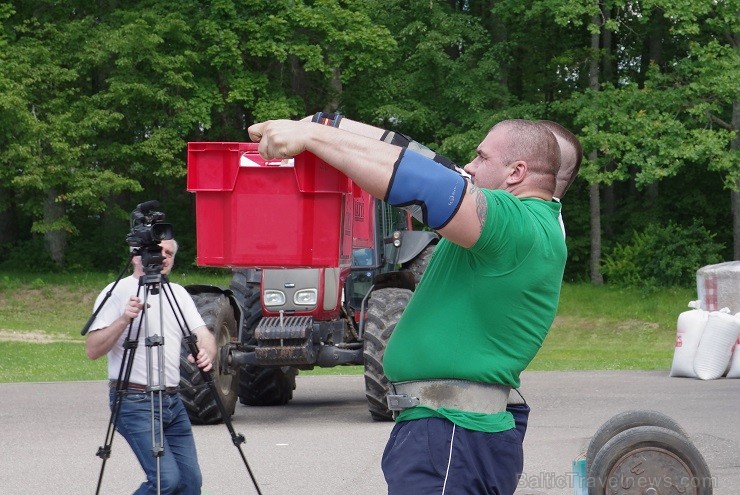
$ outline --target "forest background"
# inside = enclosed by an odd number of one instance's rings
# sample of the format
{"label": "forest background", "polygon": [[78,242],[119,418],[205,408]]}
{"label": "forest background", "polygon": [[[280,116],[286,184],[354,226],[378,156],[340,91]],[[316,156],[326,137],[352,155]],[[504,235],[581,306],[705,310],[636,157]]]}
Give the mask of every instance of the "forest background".
{"label": "forest background", "polygon": [[444,0],[292,0],[0,1],[0,271],[114,271],[126,260],[129,214],[138,202],[158,199],[181,244],[180,267],[195,264],[194,196],[186,191],[186,147],[188,141],[247,141],[246,128],[253,122],[274,118],[300,118],[318,111],[339,111],[350,117],[404,133],[465,165],[490,126],[505,118],[553,119],[579,136],[586,154],[580,175],[563,201],[569,254],[565,280],[645,286],[691,286],[699,266],[740,258],[740,0]]}

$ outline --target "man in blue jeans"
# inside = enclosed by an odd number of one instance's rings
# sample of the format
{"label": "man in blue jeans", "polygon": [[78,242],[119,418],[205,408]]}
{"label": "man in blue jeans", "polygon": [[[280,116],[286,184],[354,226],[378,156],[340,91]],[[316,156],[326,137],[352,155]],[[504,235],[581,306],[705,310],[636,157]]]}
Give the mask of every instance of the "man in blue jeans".
{"label": "man in blue jeans", "polygon": [[[130,339],[139,338],[127,386],[123,393],[115,427],[128,442],[146,474],[146,480],[134,493],[138,495],[156,494],[159,482],[161,494],[197,495],[201,493],[202,479],[189,417],[178,395],[180,352],[183,334],[178,318],[164,294],[147,296],[147,311],[142,312],[146,287],[140,285],[140,279],[144,274],[140,255],[132,259],[134,270],[132,275],[119,281],[109,299],[101,309],[92,325],[86,341],[86,352],[89,358],[96,359],[107,354],[110,385],[109,399],[111,408],[115,406],[119,377],[129,325],[133,322]],[[205,324],[189,294],[182,286],[170,283],[169,286],[189,329],[198,337],[199,356],[188,358],[204,371],[210,371],[216,351],[215,340]],[[166,275],[171,271],[178,245],[173,239],[160,242],[163,258],[161,274]],[[151,426],[152,400],[154,404],[156,444],[163,447],[159,460],[160,469],[158,474]],[[162,336],[164,364],[159,363],[157,346],[146,347],[146,337]],[[159,392],[147,393],[147,385],[163,387],[160,418]],[[113,284],[109,284],[98,297],[94,307],[99,306]],[[137,332],[142,314],[146,316],[141,331]],[[164,439],[158,438],[160,423],[164,434]],[[164,376],[164,384],[159,381],[159,376]]]}

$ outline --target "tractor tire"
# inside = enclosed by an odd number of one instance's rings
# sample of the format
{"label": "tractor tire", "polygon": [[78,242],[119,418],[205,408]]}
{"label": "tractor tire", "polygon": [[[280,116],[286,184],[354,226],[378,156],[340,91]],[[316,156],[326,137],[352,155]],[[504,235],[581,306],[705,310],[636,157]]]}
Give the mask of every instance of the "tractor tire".
{"label": "tractor tire", "polygon": [[412,294],[409,289],[389,288],[374,290],[369,300],[363,335],[364,343],[364,371],[366,395],[369,411],[373,420],[378,421],[390,421],[394,418],[387,405],[386,396],[389,390],[389,383],[384,373],[383,366],[383,357],[388,341],[405,309]]}
{"label": "tractor tire", "polygon": [[430,244],[425,248],[413,259],[403,265],[402,271],[408,271],[412,273],[414,277],[415,284],[418,285],[436,248],[436,244]]}
{"label": "tractor tire", "polygon": [[[237,397],[238,378],[229,373],[222,373],[220,364],[221,354],[220,349],[237,339],[237,326],[233,309],[226,296],[216,293],[202,293],[191,295],[210,332],[214,335],[218,352],[212,363],[211,375],[218,395],[229,417],[234,414]],[[209,385],[196,365],[190,362],[187,358],[190,353],[189,349],[183,348],[180,359],[180,395],[192,424],[216,424],[222,422],[224,419]]]}
{"label": "tractor tire", "polygon": [[[242,271],[236,270],[230,283],[230,288],[234,296],[242,309],[243,315],[243,325],[242,332],[243,336],[249,335],[253,335],[255,329],[262,316],[260,301],[260,284],[247,281],[247,275]],[[244,336],[242,340],[248,340]]]}
{"label": "tractor tire", "polygon": [[589,495],[605,495],[615,493],[626,495],[640,495],[650,493],[680,493],[688,495],[711,495],[713,491],[713,480],[705,460],[699,451],[688,438],[672,430],[655,426],[639,426],[621,432],[608,441],[595,456],[588,481]]}
{"label": "tractor tire", "polygon": [[635,427],[644,426],[654,426],[666,428],[687,437],[686,433],[678,423],[670,417],[657,411],[649,410],[628,410],[617,414],[605,422],[594,434],[589,443],[586,455],[587,466],[591,466],[597,454],[606,443],[619,433]]}
{"label": "tractor tire", "polygon": [[[293,367],[263,367],[251,365],[243,365],[239,373],[238,397],[242,404],[252,406],[270,406],[287,404],[292,398],[296,383],[297,369]],[[243,314],[242,342],[249,345],[257,344],[253,334],[262,316],[260,296],[261,292],[259,283],[249,282],[243,272],[235,271],[229,287],[242,308]]]}

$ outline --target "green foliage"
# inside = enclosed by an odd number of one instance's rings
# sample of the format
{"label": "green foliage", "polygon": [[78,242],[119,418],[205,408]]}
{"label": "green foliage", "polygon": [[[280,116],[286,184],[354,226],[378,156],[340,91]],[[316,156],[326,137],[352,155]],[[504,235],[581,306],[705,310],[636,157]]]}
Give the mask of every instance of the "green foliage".
{"label": "green foliage", "polygon": [[603,266],[603,272],[610,282],[623,285],[639,287],[667,287],[676,286],[689,287],[695,284],[696,271],[703,266],[722,261],[721,253],[723,246],[715,242],[715,236],[698,221],[684,227],[670,221],[666,226],[654,224],[641,232],[636,232],[629,243],[617,244],[605,258]]}
{"label": "green foliage", "polygon": [[587,91],[575,98],[574,106],[580,109],[575,122],[582,126],[583,135],[582,142],[585,148],[598,151],[597,161],[585,160],[582,172],[583,177],[591,183],[611,184],[616,181],[633,180],[638,187],[644,187],[667,177],[674,176],[687,163],[709,163],[715,169],[729,170],[728,161],[737,161],[727,148],[733,134],[723,129],[704,129],[705,120],[695,121],[686,111],[686,98],[682,90],[657,90],[651,87],[639,88],[633,84],[618,89],[608,86],[599,91]]}
{"label": "green foliage", "polygon": [[4,256],[0,257],[0,271],[25,271],[38,273],[56,270],[54,264],[44,246],[43,238],[39,236],[35,236],[26,241],[21,241],[14,245],[4,245],[2,251],[6,253]]}
{"label": "green foliage", "polygon": [[[120,264],[129,211],[139,202],[158,198],[176,226],[183,262],[189,266],[195,251],[192,199],[185,190],[187,141],[243,141],[250,123],[271,118],[299,118],[319,110],[339,110],[351,117],[403,132],[464,164],[471,159],[483,135],[499,120],[512,117],[556,120],[575,131],[588,154],[578,181],[564,202],[569,252],[566,279],[579,280],[588,276],[590,239],[588,185],[601,186],[603,248],[630,244],[633,231],[642,232],[648,223],[675,220],[675,211],[691,211],[728,246],[731,214],[724,188],[736,187],[740,173],[733,108],[737,108],[740,58],[737,41],[740,24],[737,0],[714,2],[543,0],[405,0],[210,0],[103,2],[0,1],[0,240],[6,249],[0,253],[0,263],[18,268],[26,259],[43,268],[53,264],[59,269],[114,269]],[[598,92],[589,79],[592,60],[599,69]],[[691,195],[684,194],[686,182],[697,186]]]}

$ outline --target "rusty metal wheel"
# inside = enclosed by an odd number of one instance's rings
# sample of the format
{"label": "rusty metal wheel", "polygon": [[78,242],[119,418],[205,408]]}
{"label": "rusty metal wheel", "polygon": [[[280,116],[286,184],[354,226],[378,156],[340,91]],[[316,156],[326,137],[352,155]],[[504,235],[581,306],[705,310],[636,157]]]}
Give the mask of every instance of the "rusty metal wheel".
{"label": "rusty metal wheel", "polygon": [[605,422],[595,433],[590,441],[586,455],[587,465],[591,466],[596,455],[603,446],[616,435],[629,429],[640,426],[654,426],[666,428],[682,435],[687,436],[684,430],[677,422],[667,415],[657,411],[651,410],[629,410],[618,413]]}
{"label": "rusty metal wheel", "polygon": [[603,446],[596,455],[590,469],[589,488],[589,495],[666,495],[678,493],[686,495],[712,495],[713,483],[707,464],[698,449],[685,436],[666,428],[651,426],[640,426],[623,431],[616,435]]}

